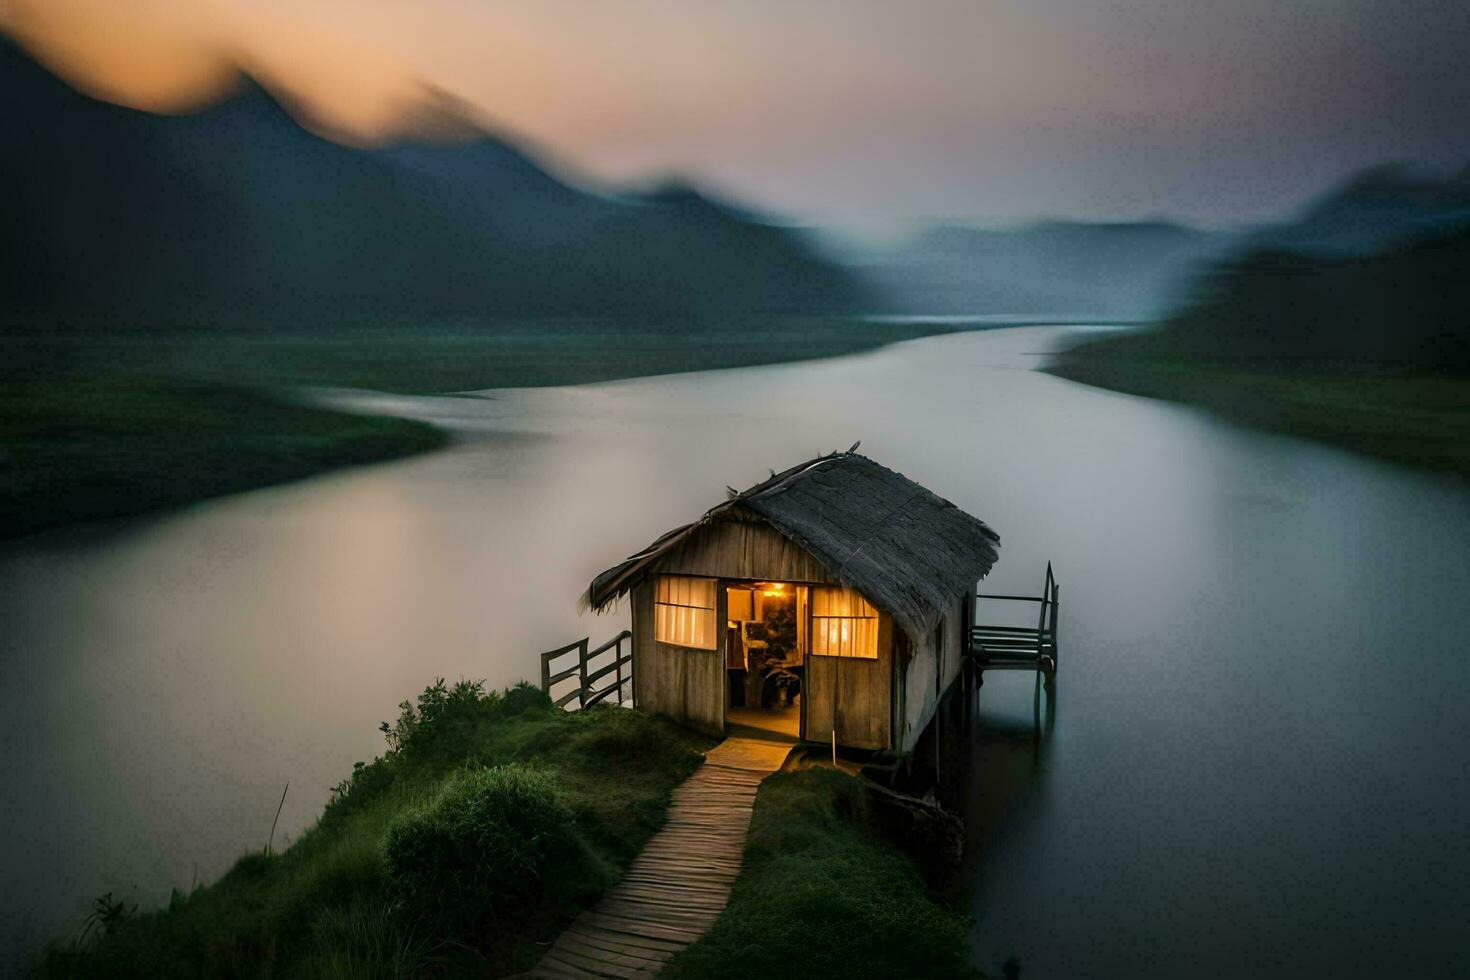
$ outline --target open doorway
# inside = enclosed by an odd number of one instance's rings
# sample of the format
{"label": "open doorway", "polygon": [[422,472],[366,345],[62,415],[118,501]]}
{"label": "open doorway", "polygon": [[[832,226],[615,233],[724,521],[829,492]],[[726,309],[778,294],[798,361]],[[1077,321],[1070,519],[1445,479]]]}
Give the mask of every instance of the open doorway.
{"label": "open doorway", "polygon": [[801,706],[807,643],[807,587],[783,582],[726,582],[727,635],[726,639],[727,725],[756,730],[796,740],[801,736]]}

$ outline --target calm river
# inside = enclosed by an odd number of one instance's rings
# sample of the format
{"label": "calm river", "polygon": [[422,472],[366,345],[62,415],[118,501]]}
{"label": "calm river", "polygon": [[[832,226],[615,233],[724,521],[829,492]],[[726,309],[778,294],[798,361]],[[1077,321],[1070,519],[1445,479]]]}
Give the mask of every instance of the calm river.
{"label": "calm river", "polygon": [[845,359],[569,388],[495,392],[481,398],[340,397],[452,425],[465,439],[445,452],[216,501],[164,518],[35,538],[0,551],[0,771],[6,951],[76,924],[89,898],[108,890],[146,906],[223,871],[238,853],[265,845],[282,787],[290,783],[277,840],[307,827],[350,766],[382,749],[376,725],[438,674],[504,685],[537,674],[536,651],[622,628],[627,613],[579,618],[575,600],[593,574],[774,468],[852,443],[993,524],[1004,546],[988,585],[996,591],[1036,591],[1049,558],[1062,584],[1060,693],[1054,728],[1039,751],[1024,734],[1031,727],[1031,681],[1016,674],[988,680],[981,697],[992,735],[973,768],[975,960],[989,970],[1015,955],[1027,976],[1452,976],[1470,968],[1470,646],[1464,624],[1470,580],[1470,496],[1462,485],[1298,441],[1234,429],[1188,409],[1086,388],[1029,370],[1064,332],[1031,327],[928,339]]}

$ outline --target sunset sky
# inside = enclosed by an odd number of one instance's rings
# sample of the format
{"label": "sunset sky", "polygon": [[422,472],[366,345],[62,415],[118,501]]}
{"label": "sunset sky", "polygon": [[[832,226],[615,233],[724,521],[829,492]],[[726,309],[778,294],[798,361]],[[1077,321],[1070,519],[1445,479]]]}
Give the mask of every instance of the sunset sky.
{"label": "sunset sky", "polygon": [[177,111],[221,96],[241,69],[300,100],[318,128],[351,139],[381,138],[425,84],[442,88],[481,108],[492,122],[540,148],[573,172],[617,181],[676,173],[794,220],[884,235],[936,219],[1007,223],[1043,216],[1113,219],[1164,215],[1219,227],[1276,217],[1357,168],[1399,158],[1449,166],[1470,161],[1470,5],[1460,0],[1074,0],[878,2],[874,0],[517,0],[0,0],[0,17],[11,33],[84,90],[131,105]]}

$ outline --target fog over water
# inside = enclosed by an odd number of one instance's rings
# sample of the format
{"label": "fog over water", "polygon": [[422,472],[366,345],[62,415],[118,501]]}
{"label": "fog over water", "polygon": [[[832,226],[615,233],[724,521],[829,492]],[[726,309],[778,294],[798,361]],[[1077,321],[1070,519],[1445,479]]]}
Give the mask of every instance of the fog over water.
{"label": "fog over water", "polygon": [[987,584],[997,592],[1036,591],[1048,559],[1062,582],[1060,698],[1050,741],[1042,749],[994,735],[1030,727],[1030,679],[994,676],[982,690],[983,715],[992,732],[971,784],[976,848],[973,949],[984,968],[1016,954],[1027,977],[1229,975],[1453,975],[1470,902],[1470,858],[1462,825],[1470,795],[1470,662],[1458,624],[1470,578],[1470,499],[1462,485],[1297,440],[1234,429],[1190,409],[1086,388],[1029,370],[1067,331],[1037,327],[946,336],[828,361],[456,398],[333,394],[336,402],[436,419],[463,435],[448,451],[214,501],[152,520],[41,536],[0,548],[0,745],[8,951],[77,920],[88,899],[108,889],[146,906],[223,871],[238,853],[264,845],[283,784],[291,783],[280,826],[294,837],[318,816],[332,785],[383,748],[375,725],[437,676],[483,678],[497,687],[537,675],[536,652],[588,634],[599,641],[625,626],[627,613],[579,616],[576,600],[591,576],[769,471],[861,439],[863,451],[988,521],[1002,536],[1001,559]]}

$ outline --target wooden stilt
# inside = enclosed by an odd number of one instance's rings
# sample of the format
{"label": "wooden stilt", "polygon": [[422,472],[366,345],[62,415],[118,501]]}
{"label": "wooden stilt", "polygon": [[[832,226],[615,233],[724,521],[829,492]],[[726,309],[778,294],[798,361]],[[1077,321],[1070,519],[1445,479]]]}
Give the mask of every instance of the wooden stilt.
{"label": "wooden stilt", "polygon": [[1033,694],[1033,739],[1039,739],[1041,734],[1040,705],[1041,705],[1042,671],[1037,671],[1035,678]]}

